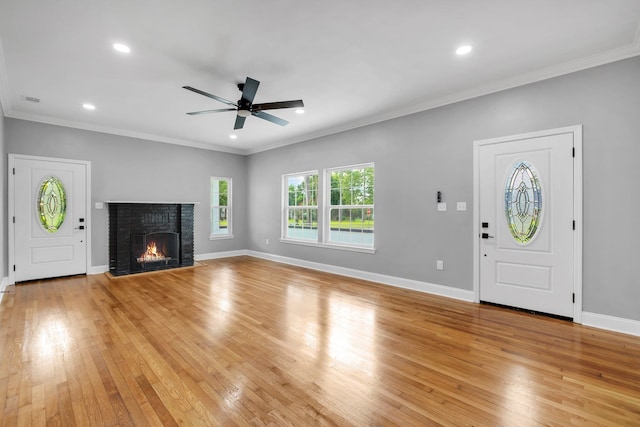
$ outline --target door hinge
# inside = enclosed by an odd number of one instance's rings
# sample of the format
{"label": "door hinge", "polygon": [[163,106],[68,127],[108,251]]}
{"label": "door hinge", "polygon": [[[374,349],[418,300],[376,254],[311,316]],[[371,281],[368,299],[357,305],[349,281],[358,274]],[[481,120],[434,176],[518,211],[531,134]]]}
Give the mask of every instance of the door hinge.
{"label": "door hinge", "polygon": [[14,263],[13,268],[14,273],[16,270],[16,266]]}
{"label": "door hinge", "polygon": [[575,293],[573,293],[572,296],[572,303],[575,303]]}
{"label": "door hinge", "polygon": [[15,175],[15,168],[13,168],[12,171],[13,175]]}
{"label": "door hinge", "polygon": [[13,224],[15,224],[15,216],[13,216]]}
{"label": "door hinge", "polygon": [[572,157],[575,158],[575,147],[572,147]]}
{"label": "door hinge", "polygon": [[574,219],[572,222],[572,229],[575,230],[576,228],[576,223]]}

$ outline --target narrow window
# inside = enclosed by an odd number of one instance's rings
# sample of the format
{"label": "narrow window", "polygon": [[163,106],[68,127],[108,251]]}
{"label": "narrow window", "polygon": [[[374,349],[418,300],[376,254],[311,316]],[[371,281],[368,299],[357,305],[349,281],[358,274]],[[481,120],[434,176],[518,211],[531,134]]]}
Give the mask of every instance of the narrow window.
{"label": "narrow window", "polygon": [[211,208],[210,212],[211,224],[211,239],[233,237],[232,228],[232,198],[231,196],[232,182],[231,178],[211,177]]}
{"label": "narrow window", "polygon": [[374,248],[374,164],[369,164],[341,168],[329,169],[325,172],[326,187],[329,191],[324,222],[325,238],[326,243],[348,246],[352,246],[370,248]]}
{"label": "narrow window", "polygon": [[296,240],[318,242],[318,172],[307,172],[305,173],[291,174],[283,176],[284,188],[284,205],[283,228],[282,238],[286,240]]}

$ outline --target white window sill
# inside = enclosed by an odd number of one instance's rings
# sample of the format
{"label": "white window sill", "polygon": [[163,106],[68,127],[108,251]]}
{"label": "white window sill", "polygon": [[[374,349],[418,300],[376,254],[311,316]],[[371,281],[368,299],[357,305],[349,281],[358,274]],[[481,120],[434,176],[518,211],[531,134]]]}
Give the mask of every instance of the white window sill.
{"label": "white window sill", "polygon": [[343,245],[331,243],[322,243],[310,241],[280,238],[280,242],[290,244],[301,245],[321,248],[332,249],[364,253],[368,253],[372,254],[376,252],[375,248],[364,247]]}
{"label": "white window sill", "polygon": [[209,240],[216,240],[231,239],[235,237],[232,233],[231,235],[210,235]]}

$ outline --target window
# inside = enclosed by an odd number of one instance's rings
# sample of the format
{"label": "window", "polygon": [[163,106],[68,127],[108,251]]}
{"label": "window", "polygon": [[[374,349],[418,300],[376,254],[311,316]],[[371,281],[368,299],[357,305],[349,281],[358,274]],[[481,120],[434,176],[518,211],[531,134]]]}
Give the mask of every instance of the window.
{"label": "window", "polygon": [[374,248],[374,164],[367,164],[343,168],[330,169],[325,172],[325,184],[329,191],[324,222],[325,238],[326,243],[369,248]]}
{"label": "window", "polygon": [[210,239],[221,238],[228,238],[233,237],[232,231],[231,212],[232,214],[231,206],[232,198],[231,196],[232,182],[231,178],[211,177],[211,209],[210,213],[211,223],[211,232]]}
{"label": "window", "polygon": [[284,176],[285,206],[283,230],[283,239],[299,240],[317,242],[318,240],[318,172],[310,172],[286,175]]}
{"label": "window", "polygon": [[[322,246],[364,252],[374,252],[374,164],[364,164],[323,170],[323,181],[319,182],[319,175],[317,171],[306,172],[283,175],[283,194],[282,241],[292,243]],[[324,194],[322,198],[317,197],[320,190]]]}
{"label": "window", "polygon": [[67,202],[64,187],[61,180],[56,177],[50,176],[44,180],[41,184],[38,196],[38,215],[44,229],[50,233],[56,233],[63,224],[66,214],[66,204]]}

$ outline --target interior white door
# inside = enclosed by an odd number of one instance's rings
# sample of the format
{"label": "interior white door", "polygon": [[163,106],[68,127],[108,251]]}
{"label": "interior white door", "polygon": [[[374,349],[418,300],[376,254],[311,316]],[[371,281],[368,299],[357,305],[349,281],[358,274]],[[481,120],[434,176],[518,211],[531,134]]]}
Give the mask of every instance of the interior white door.
{"label": "interior white door", "polygon": [[573,199],[574,159],[573,155],[574,137],[572,132],[504,141],[479,146],[478,158],[480,239],[479,250],[479,283],[480,300],[573,318],[574,310],[574,224]]}
{"label": "interior white door", "polygon": [[[14,278],[15,282],[45,278],[82,274],[87,273],[87,217],[86,213],[87,181],[87,165],[70,161],[51,159],[46,160],[15,157],[13,161],[14,187]],[[64,216],[60,224],[60,216],[62,212]]]}

